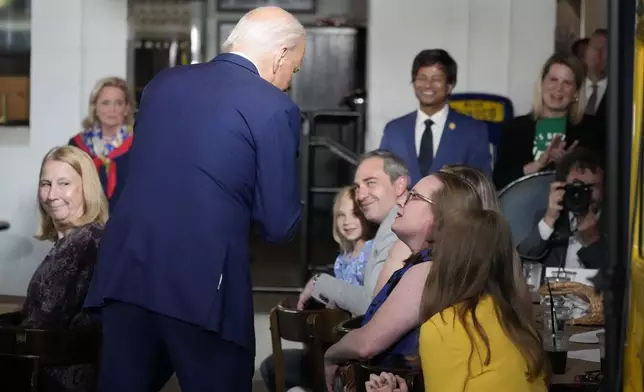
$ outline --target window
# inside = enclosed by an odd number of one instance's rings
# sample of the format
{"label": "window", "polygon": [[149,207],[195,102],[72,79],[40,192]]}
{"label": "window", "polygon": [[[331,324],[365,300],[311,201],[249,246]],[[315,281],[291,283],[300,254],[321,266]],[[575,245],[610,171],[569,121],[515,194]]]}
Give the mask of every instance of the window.
{"label": "window", "polygon": [[28,125],[29,119],[29,84],[30,62],[30,42],[31,0],[6,0],[0,2],[0,126]]}

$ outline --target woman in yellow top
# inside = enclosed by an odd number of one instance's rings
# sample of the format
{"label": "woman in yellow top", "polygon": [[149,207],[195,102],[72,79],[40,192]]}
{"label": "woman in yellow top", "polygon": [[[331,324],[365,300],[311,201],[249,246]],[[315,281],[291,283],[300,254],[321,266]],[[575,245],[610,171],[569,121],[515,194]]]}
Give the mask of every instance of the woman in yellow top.
{"label": "woman in yellow top", "polygon": [[[512,238],[507,222],[496,212],[481,209],[457,212],[437,231],[433,261],[425,286],[421,307],[421,319],[426,320],[421,327],[419,347],[426,392],[475,392],[484,391],[507,392],[547,392],[547,364],[539,335],[531,322],[531,315],[521,301],[515,278]],[[407,390],[401,379],[394,380],[390,375],[372,376],[366,390]]]}

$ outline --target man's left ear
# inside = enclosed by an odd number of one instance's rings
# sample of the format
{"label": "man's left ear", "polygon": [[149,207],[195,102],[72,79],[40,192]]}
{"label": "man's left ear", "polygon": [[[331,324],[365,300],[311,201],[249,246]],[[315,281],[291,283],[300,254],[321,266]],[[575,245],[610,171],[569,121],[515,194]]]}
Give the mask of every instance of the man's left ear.
{"label": "man's left ear", "polygon": [[273,63],[273,74],[276,74],[279,68],[282,64],[283,63],[287,53],[287,48],[282,48],[279,52],[275,59]]}
{"label": "man's left ear", "polygon": [[447,94],[448,96],[451,95],[454,87],[454,85],[448,84],[447,87]]}
{"label": "man's left ear", "polygon": [[400,177],[394,181],[394,185],[396,194],[396,197],[400,197],[408,188],[409,185],[406,176],[402,176]]}

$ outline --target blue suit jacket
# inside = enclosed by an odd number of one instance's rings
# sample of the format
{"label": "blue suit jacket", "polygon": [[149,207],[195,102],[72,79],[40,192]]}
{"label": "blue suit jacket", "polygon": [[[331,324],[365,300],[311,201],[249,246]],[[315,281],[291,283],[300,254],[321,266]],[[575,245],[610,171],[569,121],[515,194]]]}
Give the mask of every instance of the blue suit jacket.
{"label": "blue suit jacket", "polygon": [[299,219],[301,208],[297,161],[301,119],[299,109],[287,95],[261,78],[250,61],[233,54],[221,54],[209,63],[173,68],[163,71],[148,84],[143,95],[135,127],[136,137],[129,154],[129,175],[118,204],[107,224],[99,250],[98,263],[86,302],[87,307],[102,306],[104,299],[119,300],[217,332],[224,338],[254,352],[254,323],[248,242],[252,221],[257,223],[264,237],[270,241],[290,240]]}
{"label": "blue suit jacket", "polygon": [[[475,120],[450,108],[438,148],[432,164],[430,172],[438,171],[446,164],[463,164],[480,169],[490,177],[492,172],[490,147],[487,126],[484,122]],[[380,146],[381,149],[389,150],[403,160],[410,171],[412,186],[422,178],[415,142],[415,133],[417,110],[391,121],[386,125]]]}

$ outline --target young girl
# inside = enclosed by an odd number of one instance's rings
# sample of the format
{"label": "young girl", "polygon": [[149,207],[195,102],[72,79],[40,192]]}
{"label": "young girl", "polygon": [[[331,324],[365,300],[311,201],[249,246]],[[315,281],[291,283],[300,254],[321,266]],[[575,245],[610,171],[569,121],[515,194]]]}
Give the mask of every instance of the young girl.
{"label": "young girl", "polygon": [[344,188],[338,192],[335,199],[333,209],[333,237],[336,242],[340,246],[341,252],[337,257],[334,266],[334,271],[335,277],[346,282],[357,285],[362,285],[364,282],[364,268],[371,249],[371,245],[374,232],[374,226],[369,222],[365,218],[359,209],[355,200],[353,187],[349,186]]}

